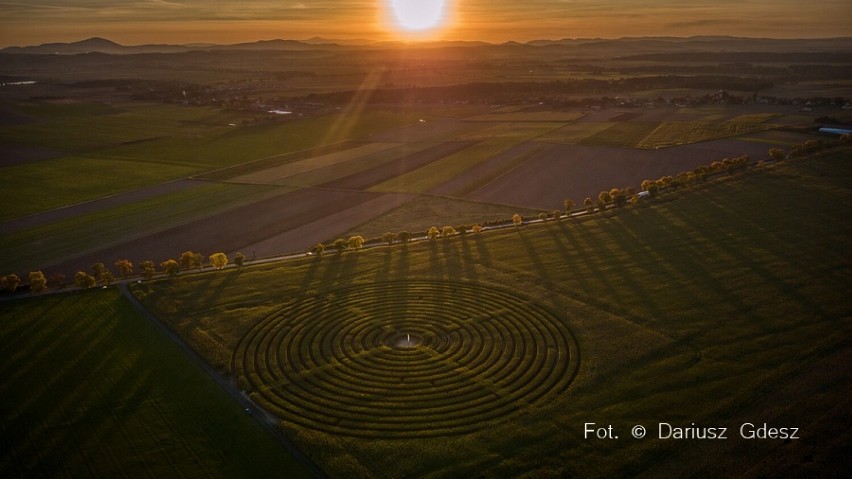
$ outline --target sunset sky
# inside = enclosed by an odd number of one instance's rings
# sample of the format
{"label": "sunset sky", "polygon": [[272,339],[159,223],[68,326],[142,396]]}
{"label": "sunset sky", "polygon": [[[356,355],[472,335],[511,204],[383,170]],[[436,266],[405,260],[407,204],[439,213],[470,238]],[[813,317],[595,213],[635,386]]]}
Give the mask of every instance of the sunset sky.
{"label": "sunset sky", "polygon": [[[0,0],[0,47],[74,41],[100,36],[128,45],[151,43],[233,43],[269,39],[305,39],[316,36],[334,39],[411,40],[480,40],[493,42],[592,37],[726,35],[755,37],[800,38],[852,36],[852,0],[688,0],[358,0],[254,0],[240,1],[218,0]],[[416,2],[424,2],[428,10],[433,10],[444,1],[443,14],[435,27],[413,31],[402,26],[406,17],[418,16]]]}

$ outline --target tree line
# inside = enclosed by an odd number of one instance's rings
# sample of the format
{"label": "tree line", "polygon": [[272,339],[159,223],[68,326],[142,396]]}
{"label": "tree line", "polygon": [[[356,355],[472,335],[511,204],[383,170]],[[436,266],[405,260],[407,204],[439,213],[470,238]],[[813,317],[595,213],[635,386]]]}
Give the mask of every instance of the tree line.
{"label": "tree line", "polygon": [[[201,270],[207,265],[220,271],[231,262],[225,252],[214,253],[206,257],[201,253],[190,251],[184,251],[176,260],[172,258],[156,264],[150,260],[141,261],[136,267],[130,259],[117,260],[114,264],[115,269],[111,270],[102,262],[98,262],[92,265],[89,270],[80,270],[75,273],[70,284],[81,289],[89,289],[98,286],[110,286],[117,281],[116,272],[122,280],[138,276],[148,280],[153,279],[156,275],[161,274],[171,278],[175,277],[182,271]],[[31,271],[27,276],[28,280],[25,284],[18,275],[14,273],[0,277],[0,290],[13,293],[24,290],[34,293],[43,292],[50,287],[57,288],[63,288],[69,285],[66,276],[60,273],[55,273],[48,279],[42,271]],[[245,263],[246,256],[241,253],[237,253],[231,263],[239,267]]]}

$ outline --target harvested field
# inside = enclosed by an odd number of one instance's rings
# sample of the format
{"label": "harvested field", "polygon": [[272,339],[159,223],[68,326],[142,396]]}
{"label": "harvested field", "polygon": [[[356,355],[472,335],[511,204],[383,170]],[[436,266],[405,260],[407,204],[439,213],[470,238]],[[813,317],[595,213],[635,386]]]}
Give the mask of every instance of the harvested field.
{"label": "harvested field", "polygon": [[379,166],[322,184],[323,188],[357,190],[365,190],[384,182],[426,166],[445,157],[471,147],[477,142],[471,141],[452,141],[439,144],[424,150],[418,151]]}
{"label": "harvested field", "polygon": [[536,154],[541,150],[550,146],[546,144],[537,142],[524,142],[490,157],[486,161],[467,169],[455,177],[444,182],[439,186],[427,191],[431,194],[458,197],[465,197],[497,178],[508,173],[526,160],[531,156]]}
{"label": "harvested field", "polygon": [[607,122],[580,122],[568,124],[555,130],[550,131],[536,139],[539,141],[569,144],[578,144],[587,138],[596,134],[612,126],[612,124]]}
{"label": "harvested field", "polygon": [[531,140],[543,136],[563,125],[559,122],[509,122],[507,123],[500,123],[489,128],[460,136],[459,139],[484,141],[489,140],[496,140],[510,142],[517,142]]}
{"label": "harvested field", "polygon": [[727,120],[727,122],[736,123],[762,123],[772,119],[776,118],[780,115],[772,113],[755,113],[753,114],[747,114],[739,115],[731,119]]}
{"label": "harvested field", "polygon": [[379,169],[384,165],[390,165],[402,159],[425,151],[438,145],[438,143],[404,143],[394,148],[360,158],[356,161],[351,161],[313,170],[287,178],[282,184],[301,187],[312,187],[330,183],[344,178],[356,176],[360,173],[370,170]]}
{"label": "harvested field", "polygon": [[361,235],[366,238],[377,237],[386,231],[374,232],[364,230],[363,225],[376,217],[381,217],[387,212],[411,203],[416,203],[421,200],[412,195],[396,194],[382,194],[350,207],[318,217],[314,220],[297,226],[289,230],[258,242],[246,245],[241,249],[245,253],[250,251],[260,257],[270,257],[279,255],[283,252],[302,251],[307,251],[319,242],[328,242],[340,237],[347,238],[352,235]]}
{"label": "harvested field", "polygon": [[442,141],[445,139],[469,134],[489,127],[490,125],[456,119],[436,118],[438,119],[427,119],[408,125],[373,134],[368,138],[372,141],[385,142],[402,142],[406,143],[417,142]]}
{"label": "harvested field", "polygon": [[[260,252],[243,249],[310,224],[315,221],[340,212],[356,208],[382,195],[369,193],[309,189],[303,189],[282,194],[223,212],[210,217],[194,220],[167,230],[129,241],[44,268],[45,273],[58,272],[72,276],[75,271],[82,269],[88,270],[91,265],[100,261],[110,266],[119,259],[128,258],[135,264],[145,260],[152,260],[156,263],[179,256],[183,251],[190,250],[210,254],[217,251],[230,252],[240,251],[251,257]],[[351,225],[330,224],[327,231],[313,231],[314,237],[294,235],[303,242],[291,246],[276,244],[280,249],[268,253],[282,253],[304,250],[318,242],[315,237],[329,238]],[[356,216],[353,221],[362,222],[366,220]],[[398,202],[392,201],[389,207],[397,206]]]}
{"label": "harvested field", "polygon": [[357,148],[363,145],[363,142],[351,141],[341,142],[317,147],[291,153],[278,154],[252,161],[211,171],[198,175],[198,177],[211,180],[224,180],[237,177],[248,176],[256,172],[274,168],[291,163],[331,154]]}
{"label": "harvested field", "polygon": [[630,121],[639,118],[643,116],[643,112],[625,112],[613,117],[608,120],[614,122],[619,122]]}
{"label": "harvested field", "polygon": [[630,186],[638,187],[643,179],[654,179],[687,171],[723,158],[748,153],[754,160],[766,157],[768,149],[764,144],[727,140],[718,140],[662,150],[611,149],[577,145],[559,145],[543,150],[513,170],[511,175],[501,176],[467,197],[471,200],[541,209],[547,211],[561,207],[564,199],[569,198],[580,205],[585,197],[597,198],[599,191]]}
{"label": "harvested field", "polygon": [[639,143],[659,125],[657,123],[643,122],[615,122],[605,129],[601,130],[594,134],[583,139],[579,143],[585,145],[606,146],[613,147],[634,148]]}
{"label": "harvested field", "polygon": [[229,181],[240,183],[267,184],[278,184],[285,183],[288,178],[322,168],[334,167],[342,163],[359,160],[364,157],[398,147],[400,143],[366,143],[368,144],[353,147],[341,151],[290,162],[280,166],[264,169],[247,174],[231,178]]}
{"label": "harvested field", "polygon": [[754,122],[730,122],[663,122],[635,145],[638,148],[661,148],[735,136],[760,131],[774,129],[777,125]]}
{"label": "harvested field", "polygon": [[423,193],[441,185],[468,169],[493,157],[508,149],[512,145],[501,141],[483,141],[423,166],[407,173],[399,175],[387,181],[372,187],[371,191],[405,192],[410,193]]}
{"label": "harvested field", "polygon": [[[266,186],[218,184],[187,180],[168,184],[176,187],[172,191],[156,188],[141,192],[152,195],[144,199],[139,195],[124,195],[99,202],[71,207],[76,214],[46,222],[44,217],[57,217],[66,210],[56,210],[26,219],[41,220],[41,224],[11,232],[0,237],[0,248],[8,253],[0,258],[0,270],[15,271],[32,264],[47,265],[65,262],[81,256],[91,255],[101,250],[153,235],[191,222],[198,221],[287,192],[286,188]],[[147,258],[161,260],[176,253],[164,250],[161,257]],[[11,225],[20,227],[25,221],[16,221]]]}
{"label": "harvested field", "polygon": [[577,120],[583,116],[583,113],[577,112],[547,111],[518,111],[516,112],[497,112],[484,115],[480,115],[466,118],[467,121],[486,122],[570,122]]}

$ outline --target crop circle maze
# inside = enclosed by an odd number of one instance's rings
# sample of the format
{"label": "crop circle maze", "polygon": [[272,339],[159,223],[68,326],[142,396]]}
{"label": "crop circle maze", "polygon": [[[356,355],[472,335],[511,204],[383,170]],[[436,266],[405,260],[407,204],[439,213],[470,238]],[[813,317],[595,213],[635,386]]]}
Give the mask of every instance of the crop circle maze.
{"label": "crop circle maze", "polygon": [[564,320],[548,309],[506,290],[467,283],[428,281],[403,281],[353,286],[298,299],[260,321],[239,342],[232,359],[232,370],[247,383],[255,400],[286,422],[320,431],[351,436],[391,438],[437,436],[471,432],[512,415],[564,391],[572,381],[580,364],[576,342]]}

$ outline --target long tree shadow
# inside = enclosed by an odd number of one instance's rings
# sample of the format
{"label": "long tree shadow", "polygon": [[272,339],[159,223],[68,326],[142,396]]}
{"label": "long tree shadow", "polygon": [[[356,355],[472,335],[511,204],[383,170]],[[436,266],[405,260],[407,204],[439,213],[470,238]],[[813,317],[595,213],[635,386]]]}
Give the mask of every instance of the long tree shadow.
{"label": "long tree shadow", "polygon": [[[798,285],[792,284],[777,274],[773,273],[763,264],[753,258],[765,256],[766,253],[759,252],[753,255],[748,254],[748,249],[739,247],[724,242],[720,235],[706,234],[706,240],[719,250],[732,257],[736,263],[747,267],[751,273],[757,275],[768,285],[772,286],[782,296],[797,303],[806,310],[815,312],[823,320],[830,320],[834,318],[822,305],[800,293]],[[749,228],[742,231],[750,231],[755,240],[748,244],[760,244],[759,239],[767,240],[768,235],[763,232],[757,222],[738,214],[735,208],[726,208],[726,214],[733,216],[738,215],[739,224],[744,228]],[[699,231],[707,231],[711,225],[700,222],[699,219],[679,211],[673,211],[672,214],[677,214],[677,219]],[[741,299],[737,303],[740,308],[750,309],[751,305],[745,305]],[[782,252],[787,244],[782,244],[776,248]],[[774,238],[767,241],[782,242],[780,239]],[[776,257],[780,260],[787,262],[784,258]],[[732,293],[728,295],[737,297]],[[767,250],[766,246],[761,248]]]}
{"label": "long tree shadow", "polygon": [[463,277],[476,283],[479,283],[479,276],[476,267],[477,264],[474,258],[470,245],[469,235],[466,234],[461,236],[461,249],[464,272]]}
{"label": "long tree shadow", "polygon": [[374,277],[374,282],[386,282],[390,279],[391,275],[392,265],[392,247],[385,247],[384,254],[382,258],[381,265],[377,268],[376,273]]}
{"label": "long tree shadow", "polygon": [[479,259],[483,265],[489,268],[493,267],[491,255],[485,242],[485,236],[481,234],[474,233],[474,241],[476,245],[477,250]]}
{"label": "long tree shadow", "polygon": [[548,288],[552,288],[555,283],[551,272],[547,266],[542,261],[536,247],[527,237],[521,228],[516,228],[516,232],[530,261],[530,263],[533,267],[532,272],[542,279],[545,284]]}
{"label": "long tree shadow", "polygon": [[462,260],[460,256],[459,251],[455,243],[455,238],[445,238],[441,240],[441,247],[444,263],[444,267],[446,279],[461,279],[464,275],[464,271],[462,265]]}
{"label": "long tree shadow", "polygon": [[405,280],[409,279],[410,272],[409,259],[410,252],[408,243],[403,243],[400,248],[397,257],[397,261],[393,268],[392,278],[396,280]]}
{"label": "long tree shadow", "polygon": [[355,251],[346,251],[348,252],[336,253],[332,255],[329,261],[323,263],[325,268],[322,275],[318,281],[317,288],[319,290],[338,287],[349,283],[351,279],[358,261],[359,252]]}
{"label": "long tree shadow", "polygon": [[587,280],[575,281],[576,288],[571,294],[580,298],[585,302],[591,304],[600,309],[620,315],[625,311],[613,309],[612,304],[600,300],[602,293],[594,290],[595,285],[611,297],[615,297],[615,288],[607,274],[597,267],[590,255],[599,240],[590,232],[588,227],[582,223],[576,223],[569,229],[563,222],[559,222],[558,227],[564,237],[570,244],[570,250],[577,253],[573,255],[576,259],[573,265],[579,275],[589,275]]}
{"label": "long tree shadow", "polygon": [[[242,268],[236,268],[219,271],[212,271],[203,274],[208,278],[206,287],[202,289],[205,293],[203,294],[197,294],[190,299],[186,300],[185,307],[178,304],[175,305],[180,308],[180,314],[183,318],[189,320],[190,326],[196,326],[200,320],[199,315],[191,313],[195,311],[202,311],[211,308],[215,302],[224,296],[224,292],[236,282],[242,273]],[[215,280],[219,280],[217,284]]]}
{"label": "long tree shadow", "polygon": [[[603,222],[601,228],[607,239],[599,242],[599,246],[606,251],[607,255],[613,257],[617,256],[624,258],[625,265],[631,265],[633,270],[640,270],[640,274],[632,273],[616,273],[622,285],[636,297],[643,299],[642,304],[643,308],[647,309],[647,313],[643,315],[645,320],[653,320],[662,317],[664,310],[653,300],[654,296],[650,292],[648,287],[649,269],[642,266],[648,263],[647,258],[654,251],[638,238],[632,238],[621,220]],[[654,266],[659,267],[662,262],[657,262]],[[663,283],[655,283],[659,286]]]}
{"label": "long tree shadow", "polygon": [[444,279],[444,274],[443,265],[438,248],[437,240],[429,240],[429,268],[430,276],[434,279]]}
{"label": "long tree shadow", "polygon": [[312,260],[308,269],[305,273],[301,282],[300,291],[304,293],[310,289],[313,283],[317,273],[323,262],[327,260],[326,253],[315,255]]}

